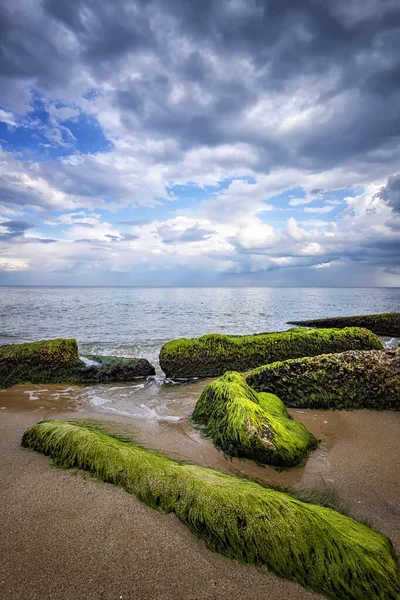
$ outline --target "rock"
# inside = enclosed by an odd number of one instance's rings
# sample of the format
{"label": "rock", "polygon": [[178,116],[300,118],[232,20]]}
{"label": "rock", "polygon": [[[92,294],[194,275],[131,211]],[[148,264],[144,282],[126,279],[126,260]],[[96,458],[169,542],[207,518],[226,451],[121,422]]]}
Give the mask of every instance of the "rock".
{"label": "rock", "polygon": [[378,335],[400,337],[400,312],[387,313],[357,316],[326,318],[317,319],[302,321],[289,321],[293,324],[318,328],[320,327],[324,328],[329,327],[339,328],[348,327],[363,327],[373,332]]}
{"label": "rock", "polygon": [[258,368],[251,372],[247,378],[247,383],[256,390],[277,394],[286,406],[310,408],[357,409],[362,408],[400,410],[400,349],[385,351],[352,351],[277,362]]}
{"label": "rock", "polygon": [[250,388],[241,374],[234,372],[230,372],[207,385],[197,402],[193,415],[193,421],[204,426],[204,433],[213,438],[215,446],[231,456],[249,458],[260,464],[268,464],[280,467],[289,467],[300,463],[309,450],[317,446],[317,441],[304,425],[291,419],[284,405],[278,397],[273,394],[255,392]]}
{"label": "rock", "polygon": [[167,342],[160,350],[160,365],[167,377],[176,378],[208,377],[221,375],[227,371],[236,371],[243,372],[261,365],[276,361],[305,356],[312,356],[328,352],[339,352],[352,349],[382,349],[382,344],[376,336],[365,329],[355,328],[314,330],[298,328],[278,333],[266,333],[243,336],[232,336],[216,334],[211,334],[198,338],[188,339],[184,338]]}
{"label": "rock", "polygon": [[129,381],[135,378],[155,374],[154,367],[144,359],[133,359],[114,357],[94,357],[100,365],[86,366],[84,362],[79,359],[77,342],[73,339],[64,339],[59,339],[20,344],[15,344],[0,346],[0,387],[7,387],[22,383],[86,383],[116,381]]}
{"label": "rock", "polygon": [[118,381],[122,382],[131,380],[139,377],[144,378],[151,375],[155,375],[155,367],[146,359],[129,358],[112,356],[86,355],[86,358],[99,364],[99,366],[93,365],[85,368],[81,373],[81,381],[86,383],[93,382],[105,383],[107,382]]}
{"label": "rock", "polygon": [[84,469],[97,479],[120,486],[149,506],[165,514],[171,513],[205,541],[208,547],[226,556],[243,562],[265,567],[281,577],[285,577],[334,600],[397,600],[400,596],[400,577],[398,560],[392,544],[388,538],[365,525],[334,510],[300,500],[287,493],[218,471],[172,460],[163,455],[110,435],[105,428],[107,424],[60,421],[44,421],[30,427],[24,434],[22,441],[24,447],[41,452],[53,459],[53,464],[65,468]]}

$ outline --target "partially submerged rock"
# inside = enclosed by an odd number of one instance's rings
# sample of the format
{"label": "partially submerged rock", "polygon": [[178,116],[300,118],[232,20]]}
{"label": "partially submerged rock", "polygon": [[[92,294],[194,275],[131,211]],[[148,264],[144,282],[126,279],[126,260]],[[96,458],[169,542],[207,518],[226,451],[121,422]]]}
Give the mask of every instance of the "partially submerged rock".
{"label": "partially submerged rock", "polygon": [[165,513],[173,513],[194,532],[202,537],[210,548],[230,558],[266,567],[280,576],[297,581],[302,585],[337,600],[397,600],[400,596],[400,577],[398,563],[392,544],[388,538],[364,525],[331,509],[300,501],[289,494],[261,486],[255,483],[217,471],[171,460],[162,455],[99,431],[99,425],[75,422],[44,421],[29,428],[24,434],[22,445],[51,456],[55,464],[60,467],[85,469],[98,479],[121,486],[151,507]]}
{"label": "partially submerged rock", "polygon": [[209,334],[199,338],[188,339],[184,338],[167,342],[160,350],[160,365],[167,377],[176,378],[205,377],[221,375],[227,371],[236,371],[243,372],[258,366],[279,360],[308,356],[312,356],[328,352],[338,352],[353,349],[382,349],[382,345],[377,336],[364,329],[356,328],[313,330],[298,328],[278,333],[267,333],[244,336],[232,336],[216,334]]}
{"label": "partially submerged rock", "polygon": [[283,467],[289,467],[300,463],[309,450],[317,446],[317,441],[304,425],[291,419],[284,405],[276,395],[267,393],[257,393],[251,389],[242,375],[235,372],[230,372],[207,385],[197,402],[193,415],[194,422],[203,425],[205,434],[213,438],[215,446],[231,456],[250,458],[261,464],[267,464]]}
{"label": "partially submerged rock", "polygon": [[256,390],[278,394],[286,406],[310,408],[357,409],[362,408],[400,410],[400,349],[387,351],[355,351],[277,362],[260,367],[251,372],[247,378],[247,383]]}
{"label": "partially submerged rock", "polygon": [[150,375],[155,375],[155,367],[151,365],[147,359],[139,358],[129,358],[112,356],[86,355],[84,357],[97,364],[86,366],[85,370],[80,373],[81,381],[87,383],[96,382],[103,383],[115,381],[125,382],[140,377],[144,378]]}
{"label": "partially submerged rock", "polygon": [[135,378],[155,374],[154,367],[144,359],[133,359],[114,357],[92,357],[98,365],[87,366],[84,362],[79,359],[77,342],[73,339],[64,339],[59,339],[20,344],[13,344],[0,346],[0,387],[7,387],[22,383],[86,383],[116,381],[129,381]]}
{"label": "partially submerged rock", "polygon": [[301,321],[290,321],[289,323],[297,325],[319,328],[324,328],[331,327],[335,328],[354,327],[363,327],[373,332],[378,335],[387,336],[400,337],[400,312],[393,312],[391,313],[373,314],[369,315],[336,317],[332,318],[324,318]]}

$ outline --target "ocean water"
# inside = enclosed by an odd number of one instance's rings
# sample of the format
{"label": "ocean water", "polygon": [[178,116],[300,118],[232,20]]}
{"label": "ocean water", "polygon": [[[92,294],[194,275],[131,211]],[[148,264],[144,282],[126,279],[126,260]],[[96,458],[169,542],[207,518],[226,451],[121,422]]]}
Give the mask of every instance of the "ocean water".
{"label": "ocean water", "polygon": [[284,330],[290,327],[286,321],[330,316],[364,314],[400,310],[400,288],[107,288],[26,288],[0,288],[0,344],[64,337],[77,338],[81,353],[144,357],[157,365],[159,350],[166,341],[181,337],[194,337],[209,333],[241,334]]}

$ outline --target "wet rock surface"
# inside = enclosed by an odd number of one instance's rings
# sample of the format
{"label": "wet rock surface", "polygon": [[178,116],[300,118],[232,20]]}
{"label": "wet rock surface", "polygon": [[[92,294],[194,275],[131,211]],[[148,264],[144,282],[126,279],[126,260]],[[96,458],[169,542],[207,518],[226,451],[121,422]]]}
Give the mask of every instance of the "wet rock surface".
{"label": "wet rock surface", "polygon": [[54,340],[47,340],[30,343],[5,345],[0,347],[0,387],[8,387],[22,383],[92,383],[118,381],[129,381],[136,378],[155,374],[155,368],[145,359],[93,356],[86,363],[79,359],[77,342],[73,339],[58,338]]}
{"label": "wet rock surface", "polygon": [[289,321],[290,324],[320,328],[332,327],[336,328],[353,327],[364,327],[378,335],[400,337],[400,312],[394,312],[390,313],[385,313],[357,316],[326,318],[316,319],[301,321]]}
{"label": "wet rock surface", "polygon": [[261,365],[276,361],[306,356],[313,356],[328,352],[339,352],[348,350],[375,349],[383,349],[382,345],[376,335],[365,329],[356,328],[313,330],[296,328],[288,331],[276,333],[266,333],[244,336],[232,336],[216,334],[209,334],[199,338],[173,340],[165,344],[160,350],[160,365],[167,377],[178,378],[205,377],[219,376],[228,371],[236,371],[243,372]]}
{"label": "wet rock surface", "polygon": [[270,392],[278,395],[287,406],[294,407],[317,408],[352,409],[362,408],[400,410],[400,349],[383,351],[352,351],[277,362],[258,368],[251,372],[247,378],[248,384],[258,391]]}

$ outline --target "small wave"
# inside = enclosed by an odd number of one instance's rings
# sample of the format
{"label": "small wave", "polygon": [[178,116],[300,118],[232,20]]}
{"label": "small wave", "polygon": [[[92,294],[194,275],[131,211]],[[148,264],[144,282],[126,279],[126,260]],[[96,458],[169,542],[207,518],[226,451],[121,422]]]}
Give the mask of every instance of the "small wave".
{"label": "small wave", "polygon": [[400,339],[398,338],[393,337],[388,340],[383,340],[383,344],[385,349],[394,349],[400,346]]}
{"label": "small wave", "polygon": [[79,359],[88,367],[95,366],[100,366],[100,363],[98,362],[79,355]]}
{"label": "small wave", "polygon": [[164,376],[153,375],[146,377],[146,381],[148,381],[155,384],[160,388],[163,384],[178,385],[181,383],[179,382],[174,380],[166,377]]}
{"label": "small wave", "polygon": [[97,406],[101,406],[105,404],[111,400],[105,398],[100,397],[102,396],[92,395],[89,400],[92,405]]}

